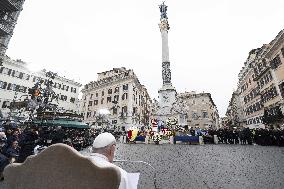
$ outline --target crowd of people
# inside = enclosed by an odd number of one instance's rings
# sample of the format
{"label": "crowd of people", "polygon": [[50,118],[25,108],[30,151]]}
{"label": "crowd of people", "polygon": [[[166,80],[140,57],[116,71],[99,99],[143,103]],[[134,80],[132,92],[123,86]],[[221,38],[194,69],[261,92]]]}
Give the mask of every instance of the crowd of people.
{"label": "crowd of people", "polygon": [[[246,144],[250,145],[255,144],[265,146],[284,146],[284,128],[280,128],[274,129],[276,128],[267,129],[260,128],[254,129],[244,128],[240,129],[227,127],[218,129],[202,129],[198,127],[194,128],[192,127],[190,128],[184,128],[177,130],[160,129],[158,133],[166,138],[169,138],[169,136],[181,136],[185,135],[196,136],[202,136],[205,144],[215,143],[214,140],[214,135],[216,135],[218,139],[218,143],[225,144],[242,144],[242,145]],[[155,136],[155,132],[150,129],[140,130],[136,131],[135,136],[144,136],[149,135],[149,137]],[[125,135],[127,135],[127,142],[131,141],[135,141],[133,137],[133,131],[129,130]]]}
{"label": "crowd of people", "polygon": [[[64,143],[75,148],[76,150],[80,150],[87,147],[91,145],[94,139],[99,133],[95,130],[87,129],[83,129],[63,127],[52,127],[48,126],[44,127],[29,123],[22,126],[17,126],[8,120],[3,122],[0,128],[0,173],[2,173],[5,167],[10,163],[16,162],[20,163],[24,162],[27,157],[34,154],[44,148],[56,143]],[[3,178],[1,175],[0,179]]]}
{"label": "crowd of people", "polygon": [[277,129],[273,128],[269,129],[270,128],[262,129],[264,128],[252,129],[245,128],[243,129],[230,129],[226,128],[224,129],[220,129],[216,131],[218,138],[221,143],[230,144],[255,144],[265,146],[284,146],[284,129],[277,128]]}
{"label": "crowd of people", "polygon": [[198,128],[196,129],[192,129],[194,128],[189,129],[188,133],[193,136],[203,136],[204,142],[207,143],[214,143],[214,135],[217,135],[218,139],[218,143],[225,144],[246,144],[250,145],[255,144],[265,146],[284,146],[284,129],[282,128],[276,128],[278,129],[272,128],[271,129],[267,128],[263,129],[263,128],[252,129],[246,128],[239,129],[226,127],[227,128],[221,128],[216,130],[210,129],[206,130]]}
{"label": "crowd of people", "polygon": [[[36,153],[35,149],[40,150],[53,144],[58,143],[64,143],[73,147],[79,151],[91,145],[95,138],[98,134],[106,131],[100,131],[92,129],[83,129],[63,127],[39,126],[29,123],[23,126],[16,126],[7,119],[0,127],[0,173],[4,171],[5,166],[13,162],[23,163],[27,157]],[[186,128],[180,131],[170,130],[163,130],[166,137],[180,135],[202,136],[205,144],[208,143],[214,143],[214,135],[216,135],[218,139],[218,143],[227,144],[247,144],[249,145],[254,144],[266,146],[272,145],[279,146],[284,146],[284,128],[270,129],[253,129],[245,128],[241,129],[229,128],[223,128],[215,130],[211,129],[203,130],[205,129],[195,128]],[[139,136],[144,136],[148,134],[154,136],[154,132],[150,132],[148,128],[143,130],[139,130],[135,133],[128,131],[121,132],[115,131],[110,131],[115,137],[117,139],[122,135],[126,135],[128,140],[129,141],[134,140],[132,135]]]}

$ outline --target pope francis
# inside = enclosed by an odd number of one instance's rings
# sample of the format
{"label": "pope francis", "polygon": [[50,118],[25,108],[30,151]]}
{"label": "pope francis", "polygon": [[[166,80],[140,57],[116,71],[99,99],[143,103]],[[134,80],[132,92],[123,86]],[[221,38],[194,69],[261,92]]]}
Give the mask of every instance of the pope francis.
{"label": "pope francis", "polygon": [[116,144],[116,140],[114,136],[110,133],[105,132],[107,133],[102,133],[97,136],[94,141],[93,144],[92,148],[93,152],[91,155],[92,159],[94,160],[96,164],[103,167],[107,167],[111,166],[116,167],[120,170],[121,175],[121,179],[119,189],[133,189],[133,187],[131,187],[131,183],[129,181],[127,172],[121,168],[117,166],[112,163],[113,162]]}

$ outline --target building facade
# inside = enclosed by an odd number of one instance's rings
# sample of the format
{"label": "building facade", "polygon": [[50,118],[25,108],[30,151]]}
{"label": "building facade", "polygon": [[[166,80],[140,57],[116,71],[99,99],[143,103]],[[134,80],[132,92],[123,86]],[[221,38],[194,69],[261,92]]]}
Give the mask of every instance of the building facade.
{"label": "building facade", "polygon": [[[230,118],[230,122],[234,124],[234,116],[240,117],[239,121],[244,127],[255,128],[265,128],[266,126],[277,127],[283,125],[284,121],[283,113],[284,113],[283,103],[284,91],[284,68],[283,64],[284,60],[284,29],[268,44],[266,44],[259,48],[251,50],[245,63],[239,74],[239,79],[237,93],[238,94],[237,98],[231,99],[227,112],[227,116]],[[242,111],[236,111],[232,114],[235,105],[234,100],[239,102],[239,107],[237,109],[242,109]]]}
{"label": "building facade", "polygon": [[24,0],[1,0],[0,3],[0,66],[4,58],[3,57],[8,47],[9,42],[13,34],[13,31],[15,27],[18,18],[23,6],[24,2]]}
{"label": "building facade", "polygon": [[[31,72],[28,68],[28,64],[20,60],[13,60],[6,56],[4,58],[3,64],[0,68],[0,109],[5,112],[9,109],[10,104],[13,100],[17,101],[21,101],[26,98],[30,88],[34,86],[36,82],[43,80],[45,81],[48,79],[45,75],[46,71],[45,70],[38,72]],[[58,107],[75,112],[79,113],[78,108],[78,101],[79,89],[82,85],[79,83],[69,79],[63,77],[57,76],[53,80],[54,84],[52,90],[56,93],[58,101],[51,102],[58,105]]]}
{"label": "building facade", "polygon": [[179,93],[177,96],[177,101],[183,101],[183,105],[179,105],[185,112],[186,110],[186,116],[187,120],[186,125],[190,127],[196,128],[197,127],[204,129],[206,129],[210,128],[215,129],[219,128],[219,116],[217,108],[214,102],[211,97],[211,93],[197,93],[193,91],[191,92]]}
{"label": "building facade", "polygon": [[95,126],[122,128],[128,129],[130,127],[134,126],[139,128],[143,126],[148,126],[149,124],[151,112],[151,107],[152,101],[145,87],[139,81],[133,70],[123,68],[115,68],[106,72],[98,73],[97,81],[93,81],[85,85],[82,91],[83,95],[82,98],[81,112],[84,117],[85,122]]}
{"label": "building facade", "polygon": [[226,112],[226,119],[230,120],[230,123],[227,122],[226,125],[229,125],[235,127],[242,127],[244,118],[242,106],[243,102],[241,100],[240,96],[240,92],[238,91],[234,91],[233,93]]}

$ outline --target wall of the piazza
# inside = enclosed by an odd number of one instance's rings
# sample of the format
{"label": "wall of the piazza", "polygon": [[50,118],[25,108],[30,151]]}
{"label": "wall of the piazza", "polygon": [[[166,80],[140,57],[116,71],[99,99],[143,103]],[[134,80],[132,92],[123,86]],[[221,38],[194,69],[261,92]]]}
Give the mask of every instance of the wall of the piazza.
{"label": "wall of the piazza", "polygon": [[[98,76],[99,80],[95,82],[90,82],[82,91],[83,94],[82,99],[82,113],[85,122],[95,126],[105,127],[107,126],[114,128],[120,128],[124,127],[126,129],[133,126],[140,127],[149,125],[150,116],[151,112],[151,103],[152,103],[146,88],[140,84],[136,76],[132,70],[127,70],[124,68],[116,68],[108,72],[99,73]],[[102,115],[101,110],[107,110],[106,112],[110,113],[106,115]],[[104,78],[104,75],[109,76]]]}
{"label": "wall of the piazza", "polygon": [[210,93],[201,93],[188,92],[184,93],[179,93],[177,97],[179,98],[182,97],[186,102],[189,108],[189,110],[187,114],[187,125],[190,127],[198,127],[206,129],[211,128],[219,128],[220,124],[219,121],[219,116],[217,108],[212,99]]}
{"label": "wall of the piazza", "polygon": [[[35,83],[40,80],[44,80],[49,79],[45,75],[45,71],[35,72],[31,71],[27,68],[28,64],[20,60],[13,60],[6,56],[3,62],[3,66],[0,67],[0,108],[6,111],[9,106],[10,102],[14,100],[21,101],[19,100],[24,100],[27,96],[29,89],[33,87]],[[64,108],[66,110],[70,110],[78,113],[78,99],[79,89],[81,86],[81,84],[65,78],[59,76],[55,76],[57,77],[53,80],[54,84],[53,89],[56,94],[60,96],[58,102],[54,101],[53,103],[57,104],[60,108]]]}
{"label": "wall of the piazza", "polygon": [[[284,29],[276,37],[276,38],[269,43],[264,45],[260,48],[251,50],[243,68],[241,70],[239,75],[238,88],[240,100],[239,104],[242,108],[244,127],[255,128],[263,128],[269,126],[277,127],[278,126],[283,125],[284,121],[283,115],[284,111],[283,105],[284,89],[284,68],[283,64],[284,60]],[[231,101],[227,110],[232,110]],[[230,122],[233,122],[232,116],[229,116]],[[241,115],[241,112],[237,114]]]}

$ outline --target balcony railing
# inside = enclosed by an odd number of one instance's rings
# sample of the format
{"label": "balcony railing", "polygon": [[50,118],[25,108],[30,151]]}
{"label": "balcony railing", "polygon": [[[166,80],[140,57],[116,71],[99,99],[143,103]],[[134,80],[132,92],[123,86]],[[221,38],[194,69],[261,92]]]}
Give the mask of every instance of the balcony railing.
{"label": "balcony railing", "polygon": [[23,0],[1,0],[0,3],[0,10],[11,11],[18,11],[22,9]]}
{"label": "balcony railing", "polygon": [[13,26],[12,23],[9,22],[5,20],[1,19],[0,20],[0,35],[3,34],[5,35],[12,34],[13,30]]}

